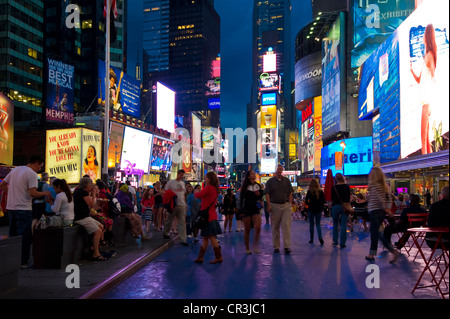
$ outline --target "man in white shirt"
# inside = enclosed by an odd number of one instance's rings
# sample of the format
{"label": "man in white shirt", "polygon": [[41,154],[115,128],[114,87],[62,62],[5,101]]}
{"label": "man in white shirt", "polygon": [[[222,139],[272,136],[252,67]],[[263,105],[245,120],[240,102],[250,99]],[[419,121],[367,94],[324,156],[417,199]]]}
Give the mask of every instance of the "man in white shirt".
{"label": "man in white shirt", "polygon": [[169,216],[165,224],[163,235],[165,239],[169,238],[168,233],[172,226],[173,219],[176,218],[178,231],[182,244],[186,246],[188,245],[186,241],[187,237],[186,230],[186,211],[187,207],[186,202],[186,191],[184,179],[185,171],[180,169],[177,173],[177,179],[168,181],[165,187],[165,191],[170,190],[174,192],[177,196],[176,201],[176,205],[173,211]]}
{"label": "man in white shirt", "polygon": [[132,201],[135,207],[136,206],[137,206],[136,189],[132,186],[130,181],[126,181],[126,183],[128,186],[128,190],[132,197]]}
{"label": "man in white shirt", "polygon": [[23,269],[29,267],[28,260],[29,262],[32,240],[32,233],[31,229],[32,221],[32,198],[52,195],[49,191],[41,192],[37,191],[38,183],[38,177],[37,173],[43,168],[44,161],[41,157],[32,157],[26,166],[19,166],[15,168],[5,177],[0,186],[4,192],[7,192],[7,209],[10,219],[9,236],[22,236],[22,251],[21,264]]}

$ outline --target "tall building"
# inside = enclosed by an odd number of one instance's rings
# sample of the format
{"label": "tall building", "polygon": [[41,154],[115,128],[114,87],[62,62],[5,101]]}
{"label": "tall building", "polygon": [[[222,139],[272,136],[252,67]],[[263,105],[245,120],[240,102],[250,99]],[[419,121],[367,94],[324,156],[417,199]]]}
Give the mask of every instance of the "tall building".
{"label": "tall building", "polygon": [[[197,111],[207,114],[204,118],[208,118],[211,125],[219,123],[219,112],[211,118],[211,114],[208,109],[208,90],[207,84],[211,77],[211,64],[217,59],[220,49],[220,19],[214,8],[214,0],[148,0],[144,2],[143,14],[143,83],[143,105],[149,112],[152,107],[151,100],[151,93],[153,85],[158,81],[162,82],[176,92],[176,106],[175,113],[181,116],[188,117],[190,112]],[[155,113],[154,107],[151,112]]]}
{"label": "tall building", "polygon": [[291,93],[292,90],[291,77],[291,6],[289,0],[255,0],[253,12],[253,50],[251,100],[247,114],[247,125],[256,129],[259,126],[257,122],[261,96],[259,88],[260,86],[260,77],[263,72],[263,60],[265,55],[269,52],[276,54],[276,73],[280,76],[279,99],[277,105],[281,119],[278,126],[280,151],[282,155],[281,161],[283,161],[285,151],[284,146],[284,141],[286,137],[286,130],[290,130],[295,128],[295,118],[296,114],[293,107]]}
{"label": "tall building", "polygon": [[0,2],[0,90],[14,101],[15,108],[15,129],[41,125],[42,119],[43,88],[42,81],[44,72],[43,55],[44,15],[44,1],[40,0],[33,1],[11,0],[5,0]]}

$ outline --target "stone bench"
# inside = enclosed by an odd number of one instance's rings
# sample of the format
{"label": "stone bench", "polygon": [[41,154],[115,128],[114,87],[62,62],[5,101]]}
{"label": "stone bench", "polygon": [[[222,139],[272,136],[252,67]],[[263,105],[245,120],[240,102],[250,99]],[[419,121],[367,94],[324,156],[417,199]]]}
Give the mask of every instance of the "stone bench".
{"label": "stone bench", "polygon": [[22,236],[9,237],[5,236],[0,236],[0,294],[6,292],[14,290],[18,288],[19,273],[21,262]]}
{"label": "stone bench", "polygon": [[126,217],[120,215],[116,217],[115,217],[113,221],[113,225],[112,229],[113,235],[114,236],[113,241],[118,245],[122,245],[131,244],[135,243],[135,238],[132,237],[130,233],[130,226],[128,221]]}

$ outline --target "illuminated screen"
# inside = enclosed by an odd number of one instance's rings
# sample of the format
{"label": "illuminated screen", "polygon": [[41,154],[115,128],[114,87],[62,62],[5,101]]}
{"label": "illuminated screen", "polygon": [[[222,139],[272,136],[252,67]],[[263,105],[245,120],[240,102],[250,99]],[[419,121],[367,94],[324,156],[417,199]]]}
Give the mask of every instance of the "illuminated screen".
{"label": "illuminated screen", "polygon": [[142,131],[126,126],[124,132],[123,145],[121,159],[121,169],[123,170],[127,168],[131,165],[135,169],[139,169],[144,171],[144,173],[148,173],[149,164],[151,147],[152,147],[152,139],[153,135],[149,133]]}
{"label": "illuminated screen", "polygon": [[426,1],[404,21],[397,31],[399,40],[400,80],[400,120],[401,158],[427,154],[448,149],[449,123],[449,2],[445,0]]}
{"label": "illuminated screen", "polygon": [[220,98],[212,98],[208,99],[208,105],[209,109],[213,110],[214,109],[220,109]]}
{"label": "illuminated screen", "polygon": [[342,152],[341,141],[337,141],[322,148],[321,155],[321,168],[323,176],[325,178],[328,169],[332,169],[333,176],[337,173],[342,173],[347,176],[350,175],[367,175],[373,166],[372,147],[372,137],[361,137],[355,138],[345,139],[344,160],[343,170],[336,170],[335,163],[335,152]]}
{"label": "illuminated screen", "polygon": [[262,91],[274,91],[279,89],[279,86],[280,78],[277,74],[273,73],[272,74],[266,73],[262,73],[260,77],[260,86],[259,90]]}
{"label": "illuminated screen", "polygon": [[14,103],[7,97],[0,92],[0,128],[1,126],[0,135],[0,162],[8,165],[12,165],[13,161],[13,151],[14,145],[13,141],[14,137]]}
{"label": "illuminated screen", "polygon": [[263,106],[272,105],[276,105],[277,103],[277,93],[263,93],[261,97],[261,105]]}
{"label": "illuminated screen", "polygon": [[175,114],[175,92],[159,82],[157,82],[157,127],[172,133],[174,132]]}
{"label": "illuminated screen", "polygon": [[155,136],[153,139],[153,145],[151,155],[151,161],[150,166],[152,170],[170,171],[172,164],[172,155],[173,141],[168,140]]}
{"label": "illuminated screen", "polygon": [[267,54],[263,56],[263,72],[276,72],[276,54]]}

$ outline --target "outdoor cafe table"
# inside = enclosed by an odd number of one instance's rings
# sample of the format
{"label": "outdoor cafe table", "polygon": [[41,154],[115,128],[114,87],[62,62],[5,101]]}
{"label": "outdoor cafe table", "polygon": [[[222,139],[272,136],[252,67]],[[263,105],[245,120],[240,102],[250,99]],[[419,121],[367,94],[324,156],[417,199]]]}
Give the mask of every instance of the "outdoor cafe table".
{"label": "outdoor cafe table", "polygon": [[[411,236],[416,247],[419,253],[425,262],[425,266],[414,288],[411,293],[414,293],[416,289],[421,288],[432,287],[436,287],[436,288],[444,299],[448,292],[444,293],[441,288],[440,285],[443,280],[445,284],[445,274],[447,273],[449,264],[449,253],[445,248],[442,239],[443,234],[448,233],[450,228],[446,227],[417,227],[415,228],[409,228],[407,231]],[[441,256],[444,260],[444,272],[440,271],[441,277],[437,279],[437,270],[433,273],[431,266],[433,263],[433,257],[437,248],[442,248],[442,254]],[[422,246],[425,239],[425,234],[435,234],[437,237],[436,242],[428,258],[425,257]],[[432,285],[424,287],[418,287],[426,271],[429,271],[432,279]],[[418,238],[422,238],[422,242],[419,244]],[[433,241],[435,240],[433,237]]]}

